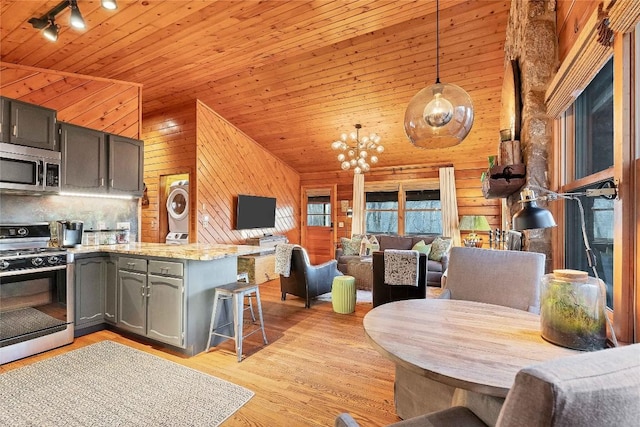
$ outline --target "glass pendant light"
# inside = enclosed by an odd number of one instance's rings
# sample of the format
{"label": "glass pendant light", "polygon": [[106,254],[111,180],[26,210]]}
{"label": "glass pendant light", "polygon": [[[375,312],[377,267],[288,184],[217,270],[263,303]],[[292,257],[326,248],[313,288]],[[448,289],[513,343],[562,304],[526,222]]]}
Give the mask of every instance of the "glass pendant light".
{"label": "glass pendant light", "polygon": [[469,95],[460,87],[452,84],[441,83],[439,77],[439,0],[436,3],[436,81],[434,85],[425,88],[418,92],[411,100],[405,113],[404,124],[405,132],[411,143],[420,148],[444,148],[459,144],[468,134],[473,124],[474,115],[472,101]]}

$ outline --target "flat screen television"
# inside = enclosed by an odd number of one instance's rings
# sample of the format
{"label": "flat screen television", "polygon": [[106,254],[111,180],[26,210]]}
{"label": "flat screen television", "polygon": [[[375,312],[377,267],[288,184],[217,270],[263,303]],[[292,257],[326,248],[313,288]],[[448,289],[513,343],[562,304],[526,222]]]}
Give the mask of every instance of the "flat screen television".
{"label": "flat screen television", "polygon": [[236,222],[236,229],[240,230],[244,229],[267,228],[271,228],[275,227],[276,199],[271,197],[267,197],[244,195],[238,195],[237,199]]}

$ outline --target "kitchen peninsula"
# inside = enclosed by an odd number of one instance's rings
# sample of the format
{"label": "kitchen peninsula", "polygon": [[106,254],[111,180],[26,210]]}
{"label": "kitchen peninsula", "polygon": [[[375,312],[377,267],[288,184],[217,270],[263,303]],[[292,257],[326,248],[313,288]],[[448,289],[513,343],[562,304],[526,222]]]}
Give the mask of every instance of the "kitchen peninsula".
{"label": "kitchen peninsula", "polygon": [[237,280],[237,257],[260,252],[261,247],[244,245],[206,244],[171,245],[155,243],[132,243],[128,244],[85,246],[68,250],[75,258],[75,324],[76,336],[107,326],[170,345],[191,356],[204,351],[207,347],[214,288]]}

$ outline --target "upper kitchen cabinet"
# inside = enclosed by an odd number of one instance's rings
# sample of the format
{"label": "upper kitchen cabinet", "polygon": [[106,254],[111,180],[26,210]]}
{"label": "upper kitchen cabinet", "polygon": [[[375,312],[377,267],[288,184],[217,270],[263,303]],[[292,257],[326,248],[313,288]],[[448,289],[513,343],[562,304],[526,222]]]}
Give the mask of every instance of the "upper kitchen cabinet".
{"label": "upper kitchen cabinet", "polygon": [[0,137],[2,142],[17,144],[38,148],[59,151],[55,137],[56,115],[56,111],[51,109],[7,98],[2,97],[0,104],[0,117],[2,121],[0,127]]}
{"label": "upper kitchen cabinet", "polygon": [[143,177],[144,147],[142,141],[111,134],[108,136],[109,158],[109,192],[114,193],[135,194],[133,195],[141,196],[143,192]]}
{"label": "upper kitchen cabinet", "polygon": [[118,194],[123,195],[141,196],[143,189],[143,142],[138,140],[110,134],[65,123],[59,123],[59,129],[60,143],[62,155],[62,169],[61,186],[63,191]]}
{"label": "upper kitchen cabinet", "polygon": [[107,151],[105,133],[65,123],[58,123],[62,162],[61,187],[63,191],[75,191],[107,193]]}

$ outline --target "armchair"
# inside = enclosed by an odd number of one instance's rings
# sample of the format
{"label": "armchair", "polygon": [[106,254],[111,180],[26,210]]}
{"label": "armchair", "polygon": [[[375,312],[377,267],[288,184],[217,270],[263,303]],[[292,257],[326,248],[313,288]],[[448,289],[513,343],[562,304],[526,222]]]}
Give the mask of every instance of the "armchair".
{"label": "armchair", "polygon": [[282,293],[281,299],[286,301],[286,295],[291,294],[305,299],[305,309],[310,307],[311,299],[326,293],[331,292],[333,278],[344,274],[337,269],[337,260],[332,260],[316,266],[311,265],[306,250],[301,247],[296,247],[292,249],[291,258],[291,265],[289,278],[280,274],[281,293]]}
{"label": "armchair", "polygon": [[[637,425],[640,414],[640,344],[625,346],[565,357],[522,368],[518,373],[499,414],[496,425],[500,427],[515,426],[626,426]],[[442,427],[446,426],[479,427],[488,425],[475,413],[475,409],[461,406],[451,408],[409,419],[391,425],[399,427]],[[335,427],[358,427],[358,423],[348,414],[340,414],[335,421]]]}

